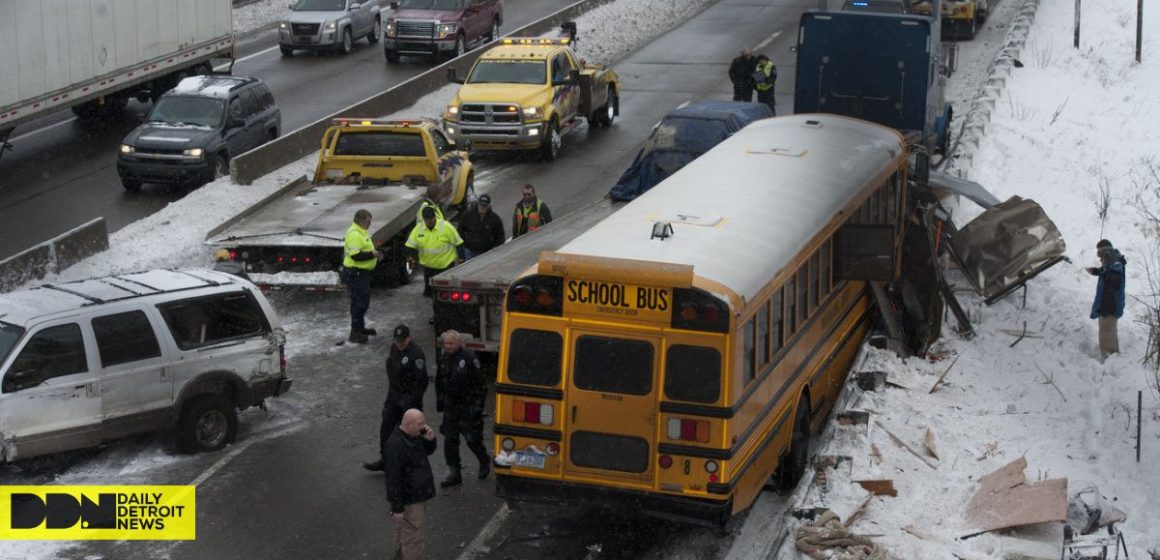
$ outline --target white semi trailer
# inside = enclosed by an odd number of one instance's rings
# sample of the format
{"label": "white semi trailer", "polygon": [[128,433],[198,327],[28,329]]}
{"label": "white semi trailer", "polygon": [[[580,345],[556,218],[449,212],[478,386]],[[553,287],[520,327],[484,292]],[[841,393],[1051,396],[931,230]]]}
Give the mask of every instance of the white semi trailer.
{"label": "white semi trailer", "polygon": [[212,72],[214,65],[233,58],[232,0],[0,0],[0,156],[8,145],[7,139],[15,127],[55,111],[71,108],[79,118],[92,119],[108,118],[123,108],[130,98],[155,99],[188,75]]}

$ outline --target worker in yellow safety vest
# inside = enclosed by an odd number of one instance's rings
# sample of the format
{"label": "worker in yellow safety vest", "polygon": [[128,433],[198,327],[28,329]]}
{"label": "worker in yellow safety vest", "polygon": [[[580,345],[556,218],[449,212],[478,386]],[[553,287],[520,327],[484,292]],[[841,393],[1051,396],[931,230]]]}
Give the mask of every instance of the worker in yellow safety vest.
{"label": "worker in yellow safety vest", "polygon": [[[458,248],[464,242],[453,225],[445,220],[441,219],[432,207],[424,207],[421,211],[422,219],[412,230],[404,246],[417,251],[418,263],[423,268],[424,285],[424,296],[431,297],[430,278],[460,262],[458,255]],[[409,260],[414,264],[415,259],[412,255]]]}
{"label": "worker in yellow safety vest", "polygon": [[355,213],[353,222],[345,234],[342,282],[347,285],[350,297],[351,330],[348,340],[353,343],[366,343],[369,335],[377,334],[375,330],[366,328],[365,317],[370,301],[371,277],[382,253],[377,249],[369,231],[372,217],[370,212],[362,208]]}
{"label": "worker in yellow safety vest", "polygon": [[774,115],[776,115],[774,93],[774,89],[777,77],[777,70],[767,55],[762,54],[757,56],[757,64],[753,76],[757,93],[757,102],[766,104]]}
{"label": "worker in yellow safety vest", "polygon": [[552,220],[551,214],[547,205],[537,198],[534,185],[525,184],[522,190],[522,200],[517,203],[513,219],[512,239],[524,234],[538,229]]}

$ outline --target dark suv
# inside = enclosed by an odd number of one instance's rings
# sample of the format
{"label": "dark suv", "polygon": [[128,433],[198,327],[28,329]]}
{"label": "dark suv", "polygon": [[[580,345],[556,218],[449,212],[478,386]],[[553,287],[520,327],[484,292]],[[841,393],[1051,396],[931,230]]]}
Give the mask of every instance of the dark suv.
{"label": "dark suv", "polygon": [[128,191],[138,191],[143,183],[159,183],[198,186],[228,174],[230,157],[250,150],[278,137],[281,127],[280,112],[268,87],[257,78],[224,76],[193,76],[185,79],[159,99],[145,122],[127,135],[120,148],[117,166],[123,185]]}

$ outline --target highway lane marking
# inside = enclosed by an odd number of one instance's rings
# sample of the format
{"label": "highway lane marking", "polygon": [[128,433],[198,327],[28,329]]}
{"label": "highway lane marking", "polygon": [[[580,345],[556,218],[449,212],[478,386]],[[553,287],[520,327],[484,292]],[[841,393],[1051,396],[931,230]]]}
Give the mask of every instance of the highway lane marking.
{"label": "highway lane marking", "polygon": [[759,51],[770,43],[783,33],[782,29],[774,32],[751,50],[752,51]]}
{"label": "highway lane marking", "polygon": [[[273,51],[278,50],[279,46],[274,46],[268,48],[234,60],[232,64],[235,64],[249,60]],[[230,68],[231,64],[222,64],[214,68],[215,71],[221,71]]]}
{"label": "highway lane marking", "polygon": [[498,510],[478,534],[458,557],[457,560],[469,560],[477,556],[486,552],[484,544],[491,537],[499,530],[500,526],[512,511],[505,502]]}
{"label": "highway lane marking", "polygon": [[255,443],[290,434],[305,427],[306,421],[300,420],[296,423],[286,426],[268,428],[250,433],[245,441],[232,447],[228,453],[208,468],[189,484],[193,486],[199,486],[215,474],[228,463]]}

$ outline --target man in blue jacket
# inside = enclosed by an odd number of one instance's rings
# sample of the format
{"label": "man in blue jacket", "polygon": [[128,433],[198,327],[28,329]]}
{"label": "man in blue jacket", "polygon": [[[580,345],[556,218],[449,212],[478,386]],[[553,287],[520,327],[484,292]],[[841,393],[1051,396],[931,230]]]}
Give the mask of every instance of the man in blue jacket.
{"label": "man in blue jacket", "polygon": [[1101,262],[1101,266],[1086,269],[1089,273],[1098,277],[1097,289],[1091,311],[1090,318],[1098,320],[1098,341],[1102,362],[1109,354],[1119,353],[1118,342],[1117,321],[1122,316],[1125,303],[1125,272],[1126,260],[1119,251],[1115,249],[1109,241],[1101,240],[1097,245],[1097,253]]}

